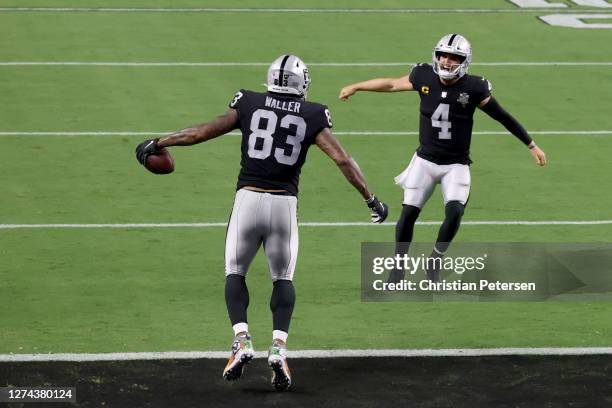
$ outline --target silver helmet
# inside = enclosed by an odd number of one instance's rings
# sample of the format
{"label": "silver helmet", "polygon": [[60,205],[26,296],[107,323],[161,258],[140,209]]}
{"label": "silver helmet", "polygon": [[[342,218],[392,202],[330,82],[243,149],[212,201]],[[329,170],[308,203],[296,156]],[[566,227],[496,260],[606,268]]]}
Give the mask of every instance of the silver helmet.
{"label": "silver helmet", "polygon": [[267,87],[268,91],[272,92],[295,95],[306,98],[310,82],[308,68],[304,62],[298,57],[294,55],[282,55],[275,60],[269,67],[267,77]]}
{"label": "silver helmet", "polygon": [[[458,34],[447,34],[438,41],[432,52],[432,59],[434,72],[439,75],[440,78],[447,80],[456,79],[460,78],[466,74],[471,61],[472,53],[471,46],[468,40],[464,37]],[[439,53],[445,53],[458,56],[461,62],[452,66],[449,70],[445,69],[440,65],[439,58]]]}

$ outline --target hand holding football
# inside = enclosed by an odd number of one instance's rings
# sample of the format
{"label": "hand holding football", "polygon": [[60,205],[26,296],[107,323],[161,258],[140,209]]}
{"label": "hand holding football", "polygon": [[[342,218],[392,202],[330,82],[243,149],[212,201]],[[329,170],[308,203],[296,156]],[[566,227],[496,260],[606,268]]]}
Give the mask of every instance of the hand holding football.
{"label": "hand holding football", "polygon": [[151,154],[147,156],[145,164],[146,168],[153,173],[158,174],[168,174],[174,172],[174,160],[171,155],[169,151],[165,148],[161,148],[156,154]]}

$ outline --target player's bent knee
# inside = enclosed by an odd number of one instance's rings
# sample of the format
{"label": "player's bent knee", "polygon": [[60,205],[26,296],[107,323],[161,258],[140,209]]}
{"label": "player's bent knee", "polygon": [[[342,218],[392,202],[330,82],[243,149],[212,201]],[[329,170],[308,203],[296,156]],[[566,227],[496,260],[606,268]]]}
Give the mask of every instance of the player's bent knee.
{"label": "player's bent knee", "polygon": [[298,254],[291,254],[295,256],[284,257],[282,260],[277,259],[269,262],[271,278],[274,285],[276,282],[285,280],[288,281],[292,281],[294,275],[296,262],[295,261],[295,257]]}
{"label": "player's bent knee", "polygon": [[231,275],[236,275],[244,277],[246,276],[246,271],[242,271],[238,269],[231,268],[227,268],[226,266],[225,272],[225,276],[228,277]]}
{"label": "player's bent knee", "polygon": [[453,219],[459,219],[463,216],[465,209],[465,205],[463,204],[459,201],[454,200],[448,202],[445,207],[445,214],[446,218]]}
{"label": "player's bent knee", "polygon": [[281,273],[273,274],[272,277],[272,283],[275,284],[279,282],[285,281],[292,282],[293,278],[293,272],[291,271],[284,271]]}
{"label": "player's bent knee", "polygon": [[408,204],[403,204],[402,207],[402,212],[400,216],[400,219],[407,220],[416,220],[418,217],[420,213],[421,209],[417,206],[412,205]]}
{"label": "player's bent knee", "polygon": [[426,200],[424,199],[422,194],[408,194],[404,193],[404,199],[402,203],[403,206],[409,206],[414,207],[419,209],[423,207],[424,203]]}

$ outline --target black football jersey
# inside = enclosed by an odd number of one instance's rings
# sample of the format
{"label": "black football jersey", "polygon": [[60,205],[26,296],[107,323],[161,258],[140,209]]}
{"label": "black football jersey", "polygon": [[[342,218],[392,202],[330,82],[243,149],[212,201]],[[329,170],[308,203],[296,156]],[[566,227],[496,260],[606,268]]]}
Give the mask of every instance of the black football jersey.
{"label": "black football jersey", "polygon": [[491,85],[489,81],[482,77],[470,75],[465,75],[452,85],[448,86],[442,83],[430,64],[418,64],[411,71],[409,78],[415,90],[419,92],[420,97],[419,146],[417,150],[417,155],[426,160],[439,164],[451,164],[456,163],[471,164],[469,154],[473,123],[473,116],[478,104],[490,95]]}
{"label": "black football jersey", "polygon": [[238,179],[237,190],[248,185],[265,189],[283,189],[293,195],[297,195],[300,171],[305,161],[308,149],[315,141],[316,136],[325,128],[332,128],[332,123],[329,110],[325,105],[307,101],[298,97],[267,92],[262,93],[241,89],[230,103],[229,107],[237,110],[242,134],[241,154],[241,168]]}

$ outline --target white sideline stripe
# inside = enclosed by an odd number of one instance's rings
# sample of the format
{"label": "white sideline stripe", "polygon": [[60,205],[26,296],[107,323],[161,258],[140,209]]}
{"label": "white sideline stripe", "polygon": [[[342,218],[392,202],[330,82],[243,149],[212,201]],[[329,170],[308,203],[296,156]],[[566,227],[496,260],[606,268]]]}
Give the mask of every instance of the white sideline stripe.
{"label": "white sideline stripe", "polygon": [[[114,229],[139,228],[227,228],[227,222],[219,222],[217,223],[137,223],[115,224],[5,224],[0,224],[0,230],[5,229],[73,229],[84,228],[97,229],[101,228]],[[483,225],[512,225],[529,226],[578,225],[608,225],[612,224],[612,220],[593,220],[591,221],[463,221],[462,225],[474,226]],[[373,227],[379,225],[369,222],[300,222],[299,227]],[[416,225],[440,225],[441,221],[417,221]],[[381,226],[395,226],[395,222],[384,222]]]}
{"label": "white sideline stripe", "polygon": [[[160,136],[172,133],[172,131],[163,132],[155,131],[148,132],[136,131],[93,131],[71,132],[52,131],[48,132],[42,131],[32,131],[28,132],[14,131],[0,131],[0,137],[5,136]],[[363,135],[382,136],[393,136],[418,135],[418,131],[333,131],[334,135],[341,136],[359,136]],[[537,135],[612,135],[612,130],[590,130],[567,131],[556,130],[552,131],[531,131],[530,134]],[[506,131],[475,131],[471,134],[478,135],[509,135],[510,133]],[[237,136],[241,135],[240,132],[231,132],[226,135]]]}
{"label": "white sideline stripe", "polygon": [[[360,357],[445,357],[468,356],[472,357],[485,356],[527,355],[548,356],[608,355],[612,353],[612,347],[589,347],[585,348],[502,348],[468,349],[354,349],[318,350],[302,350],[288,351],[288,357],[293,358],[337,358]],[[72,362],[95,361],[157,360],[174,359],[226,359],[230,353],[226,351],[213,351],[209,352],[193,351],[191,352],[145,352],[123,353],[88,353],[78,354],[68,353],[46,354],[0,354],[0,362],[56,362],[63,361]],[[267,352],[255,352],[255,358],[267,358]]]}
{"label": "white sideline stripe", "polygon": [[0,12],[152,12],[156,13],[165,12],[217,13],[337,13],[455,13],[540,13],[544,12],[569,13],[606,13],[605,9],[550,8],[540,9],[523,9],[519,8],[507,9],[490,9],[482,8],[478,9],[474,8],[456,9],[449,8],[445,9],[386,9],[326,8],[125,8],[121,7],[109,8],[71,7],[1,7]]}
{"label": "white sideline stripe", "polygon": [[[102,61],[98,62],[78,61],[0,61],[0,66],[98,66],[121,67],[250,67],[269,66],[269,62],[106,62]],[[535,62],[517,62],[508,61],[504,62],[474,62],[470,65],[479,66],[590,66],[612,66],[612,62],[608,61],[597,62],[555,61],[549,62],[545,61]],[[400,66],[406,67],[417,64],[414,62],[315,62],[307,64],[312,67],[373,67]]]}

